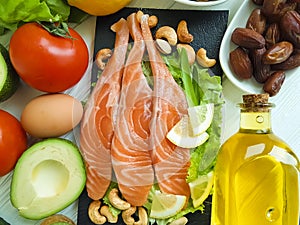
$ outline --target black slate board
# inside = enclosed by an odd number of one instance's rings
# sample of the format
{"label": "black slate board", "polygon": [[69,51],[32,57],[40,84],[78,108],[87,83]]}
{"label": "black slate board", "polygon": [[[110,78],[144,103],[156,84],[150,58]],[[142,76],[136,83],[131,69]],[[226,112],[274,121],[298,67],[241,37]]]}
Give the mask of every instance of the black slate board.
{"label": "black slate board", "polygon": [[[195,51],[201,47],[206,49],[209,57],[217,59],[217,63],[211,70],[217,75],[222,76],[222,70],[220,66],[218,58],[220,45],[227,26],[228,18],[228,10],[214,11],[184,10],[173,10],[151,9],[142,9],[143,12],[152,15],[158,15],[159,21],[157,28],[164,25],[168,25],[176,28],[179,21],[183,19],[187,21],[189,30],[194,36],[194,40],[191,45],[194,47]],[[97,18],[94,53],[103,48],[113,48],[114,45],[115,35],[110,29],[111,25],[122,17],[126,18],[130,13],[135,12],[140,9],[134,8],[125,8],[120,11],[111,15]],[[210,225],[211,198],[209,197],[205,202],[205,210],[203,213],[198,211],[192,214],[187,215],[189,221],[188,225]],[[79,198],[78,211],[78,216],[77,225],[94,225],[88,217],[88,206],[91,201],[88,197],[85,189]],[[117,224],[118,225],[124,224],[120,218]],[[97,77],[93,77],[92,80],[95,81]],[[155,33],[155,27],[151,30]],[[97,74],[96,72],[93,76]]]}
{"label": "black slate board", "polygon": [[[186,225],[210,225],[211,200],[212,202],[211,196],[206,199],[204,203],[205,209],[203,212],[198,211],[194,213],[191,213],[186,216],[188,219],[188,224]],[[86,190],[84,190],[79,199],[77,225],[93,225],[95,224],[89,220],[88,216],[88,208],[89,204],[92,200],[88,198],[88,196]],[[125,224],[120,217],[116,225],[125,225]],[[109,223],[106,223],[106,225],[109,225]]]}
{"label": "black slate board", "polygon": [[[191,45],[196,51],[202,47],[206,49],[209,57],[217,59],[217,64],[211,69],[215,74],[221,76],[223,73],[219,63],[219,50],[223,36],[227,28],[228,16],[228,10],[218,11],[178,10],[146,9],[141,9],[145,14],[156,15],[159,19],[158,25],[151,30],[155,33],[156,29],[165,25],[171,26],[176,30],[179,21],[183,19],[187,21],[189,32],[195,37]],[[138,10],[135,8],[125,8],[115,14],[103,17],[99,17],[97,18],[94,53],[103,48],[113,48],[114,46],[115,34],[110,30],[110,26],[115,22],[116,22],[122,17],[126,18],[129,14]]]}

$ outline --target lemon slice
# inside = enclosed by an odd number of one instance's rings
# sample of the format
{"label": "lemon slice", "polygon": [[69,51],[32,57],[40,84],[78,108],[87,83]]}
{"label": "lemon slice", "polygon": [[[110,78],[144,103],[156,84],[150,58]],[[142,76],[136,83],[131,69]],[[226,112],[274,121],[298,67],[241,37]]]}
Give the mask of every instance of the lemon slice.
{"label": "lemon slice", "polygon": [[191,197],[193,202],[193,206],[196,208],[200,206],[209,195],[211,191],[213,184],[214,179],[213,178],[213,173],[212,171],[205,175],[199,176],[197,179],[189,183],[189,185],[191,193]]}
{"label": "lemon slice", "polygon": [[192,127],[192,128],[194,135],[198,135],[205,132],[210,126],[212,122],[214,113],[214,105],[213,103],[209,103],[209,104],[200,105],[188,108],[188,113]]}
{"label": "lemon slice", "polygon": [[198,135],[194,135],[191,123],[189,117],[185,114],[180,121],[168,132],[167,137],[172,143],[180,147],[187,148],[194,148],[202,144],[209,138],[209,134],[206,132],[201,133],[203,134]]}
{"label": "lemon slice", "polygon": [[182,195],[178,195],[162,193],[160,191],[156,191],[153,197],[153,201],[151,206],[150,217],[158,219],[163,219],[171,217],[175,215],[183,209],[186,203],[186,196]]}

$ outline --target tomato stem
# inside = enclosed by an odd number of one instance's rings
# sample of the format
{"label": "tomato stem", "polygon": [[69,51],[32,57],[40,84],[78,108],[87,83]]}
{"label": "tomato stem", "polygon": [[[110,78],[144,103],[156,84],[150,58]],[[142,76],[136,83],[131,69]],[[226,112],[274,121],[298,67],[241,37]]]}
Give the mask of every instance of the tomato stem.
{"label": "tomato stem", "polygon": [[67,23],[63,22],[59,22],[55,23],[51,22],[41,22],[37,21],[38,25],[39,24],[46,30],[50,33],[52,34],[60,37],[74,39],[70,34]]}

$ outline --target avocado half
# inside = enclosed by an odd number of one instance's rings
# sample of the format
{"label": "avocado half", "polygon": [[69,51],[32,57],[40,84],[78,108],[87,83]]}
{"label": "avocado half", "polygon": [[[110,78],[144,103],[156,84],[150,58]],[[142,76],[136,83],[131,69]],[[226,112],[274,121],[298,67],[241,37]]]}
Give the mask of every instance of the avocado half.
{"label": "avocado half", "polygon": [[26,150],[19,159],[15,168],[12,179],[10,197],[12,205],[17,208],[21,216],[30,219],[38,220],[54,214],[67,207],[77,199],[83,190],[86,182],[86,175],[84,163],[81,155],[77,146],[68,140],[59,138],[49,138],[36,143]]}

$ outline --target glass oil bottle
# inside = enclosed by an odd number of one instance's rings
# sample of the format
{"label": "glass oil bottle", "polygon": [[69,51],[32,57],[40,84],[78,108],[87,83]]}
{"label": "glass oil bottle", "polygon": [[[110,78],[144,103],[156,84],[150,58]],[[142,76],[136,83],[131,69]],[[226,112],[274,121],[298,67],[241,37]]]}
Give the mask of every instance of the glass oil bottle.
{"label": "glass oil bottle", "polygon": [[239,104],[240,108],[240,127],[239,131],[227,140],[221,147],[217,160],[215,168],[215,180],[212,206],[211,225],[299,225],[299,160],[295,154],[284,141],[279,138],[272,132],[270,110],[274,105],[268,102],[268,94],[252,94],[248,95],[243,95],[243,103]]}

